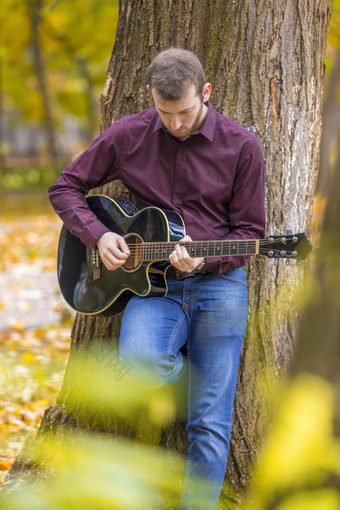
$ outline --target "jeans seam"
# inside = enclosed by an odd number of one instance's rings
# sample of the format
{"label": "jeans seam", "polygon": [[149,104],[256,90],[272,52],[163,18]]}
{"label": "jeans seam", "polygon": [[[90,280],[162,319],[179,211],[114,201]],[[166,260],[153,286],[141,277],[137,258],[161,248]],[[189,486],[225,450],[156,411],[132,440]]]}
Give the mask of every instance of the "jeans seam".
{"label": "jeans seam", "polygon": [[190,303],[187,303],[184,298],[185,298],[185,286],[184,284],[183,293],[183,302],[185,306],[189,309],[196,303],[198,294],[198,285],[196,281],[196,284],[192,292],[192,301],[191,299]]}
{"label": "jeans seam", "polygon": [[188,371],[188,391],[187,412],[187,438],[188,442],[187,461],[187,468],[188,472],[190,471],[191,461],[192,460],[191,451],[190,447],[192,442],[192,436],[191,429],[188,425],[190,421],[191,417],[191,403],[190,398],[192,382],[191,372],[190,353],[190,334],[188,335],[187,344],[187,349]]}
{"label": "jeans seam", "polygon": [[223,279],[237,283],[240,283],[246,286],[247,286],[247,283],[244,281],[237,279],[226,276],[222,274],[220,275],[218,275],[218,277]]}
{"label": "jeans seam", "polygon": [[172,352],[175,339],[177,332],[183,321],[185,317],[185,313],[183,313],[174,330],[169,343],[168,352],[168,356],[173,354]]}

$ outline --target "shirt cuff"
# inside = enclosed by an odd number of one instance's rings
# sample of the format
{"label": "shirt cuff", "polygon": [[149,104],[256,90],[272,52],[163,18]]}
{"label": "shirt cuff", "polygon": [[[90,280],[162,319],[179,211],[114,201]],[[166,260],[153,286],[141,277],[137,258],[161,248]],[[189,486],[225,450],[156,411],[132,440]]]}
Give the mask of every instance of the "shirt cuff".
{"label": "shirt cuff", "polygon": [[91,229],[91,232],[87,232],[84,236],[83,241],[85,244],[90,246],[91,248],[96,249],[97,247],[96,245],[99,238],[105,233],[110,231],[106,226],[100,223],[99,224],[99,225],[94,228]]}

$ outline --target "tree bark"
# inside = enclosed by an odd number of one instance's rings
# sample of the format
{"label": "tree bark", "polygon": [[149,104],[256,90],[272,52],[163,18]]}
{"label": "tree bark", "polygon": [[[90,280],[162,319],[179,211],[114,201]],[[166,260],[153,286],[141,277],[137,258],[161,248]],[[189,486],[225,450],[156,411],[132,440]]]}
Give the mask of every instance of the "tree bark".
{"label": "tree bark", "polygon": [[[276,227],[282,231],[287,228],[297,231],[310,231],[313,197],[317,175],[321,125],[321,110],[325,52],[329,18],[329,0],[237,0],[200,0],[143,1],[121,0],[116,40],[101,101],[103,130],[123,115],[134,113],[151,105],[151,99],[146,90],[146,69],[152,58],[160,51],[170,46],[184,47],[196,53],[206,70],[207,80],[213,84],[212,103],[215,108],[252,131],[262,144],[267,169],[266,202],[268,234]],[[264,389],[270,390],[271,382],[279,377],[289,366],[294,348],[295,334],[300,305],[297,292],[303,285],[306,266],[278,262],[254,257],[246,268],[249,285],[249,321],[239,371],[237,396],[235,401],[232,437],[223,499],[238,500],[248,487],[251,468],[267,428],[271,410],[264,397]],[[119,319],[77,316],[73,327],[71,355],[62,391],[56,407],[45,414],[39,436],[52,427],[57,430],[66,420],[63,409],[70,386],[78,384],[72,373],[73,360],[81,350],[88,348],[95,339],[118,338]],[[185,453],[184,424],[176,424],[163,434],[163,443]],[[112,183],[99,190],[104,193],[119,195],[126,193],[121,183]],[[85,415],[80,412],[75,427],[80,425]],[[21,467],[19,462],[12,469],[13,473]]]}

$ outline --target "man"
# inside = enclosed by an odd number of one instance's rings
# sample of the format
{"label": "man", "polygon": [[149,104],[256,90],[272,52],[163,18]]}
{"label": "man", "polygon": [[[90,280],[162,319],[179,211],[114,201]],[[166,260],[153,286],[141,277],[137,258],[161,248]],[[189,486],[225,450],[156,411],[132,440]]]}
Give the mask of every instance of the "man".
{"label": "man", "polygon": [[[172,265],[167,277],[168,293],[162,298],[132,296],[128,303],[123,318],[119,343],[120,352],[126,357],[150,362],[164,383],[176,381],[188,367],[188,415],[187,422],[188,458],[182,508],[201,508],[190,501],[190,482],[196,476],[203,476],[211,482],[204,509],[213,509],[218,498],[225,474],[239,359],[247,322],[247,290],[243,267],[249,258],[243,256],[207,258],[190,258],[185,246],[187,240],[244,239],[263,237],[265,225],[264,202],[264,166],[261,148],[255,136],[231,120],[215,111],[210,104],[211,84],[207,82],[201,64],[195,55],[183,49],[171,48],[157,55],[148,68],[148,87],[155,107],[121,119],[112,125],[73,163],[65,170],[50,190],[50,200],[68,229],[93,248],[97,246],[104,264],[110,271],[121,267],[129,255],[129,249],[122,236],[108,230],[88,208],[84,196],[90,189],[119,178],[128,188],[131,201],[139,210],[150,205],[182,214],[188,235],[178,244],[169,259]],[[181,353],[185,345],[186,357]]]}

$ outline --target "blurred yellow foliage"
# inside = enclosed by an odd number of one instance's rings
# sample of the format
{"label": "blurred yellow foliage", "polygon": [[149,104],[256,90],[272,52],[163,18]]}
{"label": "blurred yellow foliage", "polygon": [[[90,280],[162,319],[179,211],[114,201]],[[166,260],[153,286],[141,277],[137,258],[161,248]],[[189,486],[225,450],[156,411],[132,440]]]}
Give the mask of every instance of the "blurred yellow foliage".
{"label": "blurred yellow foliage", "polygon": [[311,239],[315,250],[319,244],[319,239],[322,227],[325,210],[327,203],[327,196],[325,195],[318,194],[314,196],[313,211],[311,229]]}
{"label": "blurred yellow foliage", "polygon": [[333,489],[320,489],[320,490],[308,492],[303,492],[290,496],[282,503],[277,506],[275,510],[339,510],[340,499],[339,498],[339,493]]}
{"label": "blurred yellow foliage", "polygon": [[33,353],[29,352],[24,352],[21,356],[21,360],[23,364],[33,363],[37,362],[37,358],[35,357]]}
{"label": "blurred yellow foliage", "polygon": [[0,459],[0,471],[6,471],[11,467],[11,463],[8,460],[4,459]]}
{"label": "blurred yellow foliage", "polygon": [[[324,489],[323,484],[332,474],[340,478],[340,441],[334,436],[333,427],[333,422],[335,410],[335,397],[333,387],[322,379],[306,374],[300,374],[283,388],[280,395],[281,399],[276,420],[265,444],[254,474],[256,488],[250,505],[245,508],[252,510],[263,510],[267,509],[284,510],[307,509],[328,510],[339,509],[340,495],[335,489]],[[277,504],[273,505],[274,500]]]}

